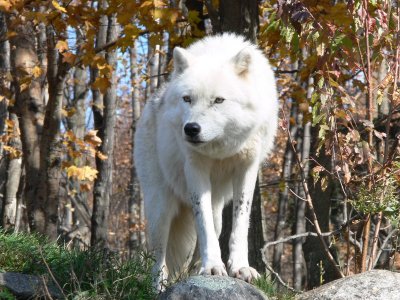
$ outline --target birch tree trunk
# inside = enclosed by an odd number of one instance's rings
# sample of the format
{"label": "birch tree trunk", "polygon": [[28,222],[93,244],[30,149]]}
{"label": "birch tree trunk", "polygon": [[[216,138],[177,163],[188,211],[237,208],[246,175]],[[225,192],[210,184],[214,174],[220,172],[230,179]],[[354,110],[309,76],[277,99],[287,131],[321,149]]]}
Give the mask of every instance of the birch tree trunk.
{"label": "birch tree trunk", "polygon": [[[3,210],[3,222],[2,222],[4,229],[8,230],[10,229],[14,229],[17,222],[17,213],[18,207],[17,194],[20,182],[21,175],[22,171],[22,157],[12,157],[7,160],[8,161],[7,172],[7,177],[5,189],[5,196]],[[10,116],[10,121],[12,121],[14,125],[13,130],[13,136],[10,142],[10,146],[20,151],[22,150],[21,141],[17,133],[19,126],[18,118],[15,114],[11,113]]]}

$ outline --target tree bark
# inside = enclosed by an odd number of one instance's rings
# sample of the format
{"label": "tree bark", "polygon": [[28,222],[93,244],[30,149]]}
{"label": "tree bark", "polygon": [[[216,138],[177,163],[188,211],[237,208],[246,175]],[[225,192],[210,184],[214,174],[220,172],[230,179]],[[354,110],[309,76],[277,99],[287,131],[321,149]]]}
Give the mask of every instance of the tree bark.
{"label": "tree bark", "polygon": [[[92,91],[93,104],[92,111],[93,109],[94,127],[99,129],[103,123],[103,96],[98,89],[93,89],[92,87],[91,91]],[[96,48],[102,48],[106,44],[107,40],[107,34],[108,20],[107,16],[103,15],[100,18],[99,30],[96,36]],[[91,82],[93,83],[99,74],[99,70],[93,67],[91,70]],[[98,3],[99,9],[107,9],[107,0],[99,0]],[[99,53],[98,55],[104,55],[104,50],[103,53]]]}
{"label": "tree bark", "polygon": [[[17,211],[18,207],[17,198],[17,194],[20,182],[21,175],[22,169],[22,157],[17,157],[8,159],[7,174],[7,179],[5,189],[5,196],[3,210],[3,221],[2,223],[5,230],[14,229],[17,222]],[[17,133],[17,129],[19,124],[18,119],[14,113],[10,114],[10,119],[14,124],[14,130],[13,137],[10,142],[10,146],[21,151],[22,149],[21,141]]]}
{"label": "tree bark", "polygon": [[[90,223],[90,216],[86,215],[87,207],[87,192],[80,192],[80,183],[75,179],[69,177],[69,185],[77,192],[72,194],[68,200],[69,207],[66,209],[73,210],[68,212],[71,216],[70,227],[68,238],[79,236],[79,240],[74,238],[74,245],[78,247],[82,246],[81,243],[85,246],[90,244],[90,237],[89,233]],[[84,138],[86,127],[86,97],[89,90],[87,80],[87,69],[76,65],[73,75],[75,83],[73,89],[73,102],[68,104],[68,108],[75,110],[74,114],[68,118],[68,126],[78,139],[83,140]],[[83,41],[83,37],[78,29],[76,31],[77,43],[79,45]],[[82,166],[82,159],[77,159],[76,163],[78,166]],[[83,54],[81,49],[79,47],[77,50],[78,55]]]}
{"label": "tree bark", "polygon": [[[103,106],[103,96],[98,89],[91,88],[94,106],[93,104],[92,111],[93,109],[94,128],[101,131],[97,134],[101,137],[104,117],[103,115],[104,111]],[[100,23],[99,30],[96,36],[96,48],[101,48],[106,44],[107,40],[108,18],[103,14],[100,18]],[[96,203],[94,203],[92,212],[91,221],[91,245],[95,244],[101,237],[97,235],[96,237],[93,236],[93,232],[100,232],[100,229],[94,228],[97,226],[102,226],[101,220],[94,222],[101,217],[97,217],[93,221]],[[91,70],[91,82],[93,83],[99,74],[99,71],[94,66]],[[107,0],[99,0],[98,3],[99,9],[107,9]],[[101,197],[101,191],[97,191],[98,197],[95,196],[96,190],[96,181],[95,186],[93,193],[94,201],[97,201],[97,198]],[[101,162],[96,159],[96,165],[98,172],[100,167]],[[99,55],[105,55],[103,51],[103,53],[99,53]],[[96,179],[99,180],[99,177]]]}
{"label": "tree bark", "polygon": [[44,213],[45,219],[45,228],[41,232],[48,236],[50,240],[56,240],[58,235],[58,215],[59,195],[61,172],[61,152],[59,144],[59,136],[61,121],[61,115],[63,100],[63,95],[66,77],[70,67],[67,63],[62,62],[62,58],[55,47],[55,35],[51,26],[47,26],[47,56],[48,64],[47,75],[49,98],[46,108],[46,111],[42,137],[40,147],[40,182],[37,201]]}
{"label": "tree bark", "polygon": [[[224,32],[232,32],[240,34],[255,44],[259,25],[258,2],[255,0],[241,0],[233,2],[226,0],[221,0],[219,8],[221,30]],[[259,184],[257,179],[252,206],[252,216],[250,220],[250,230],[248,235],[249,255],[249,263],[260,272],[264,272],[265,270],[261,257],[261,249],[264,244],[262,217],[261,208],[262,210],[261,196],[259,189]],[[220,240],[222,258],[225,263],[229,255],[228,250],[229,241],[232,225],[233,205],[231,204],[224,209],[223,218],[223,225]]]}
{"label": "tree bark", "polygon": [[[307,176],[305,180],[308,180],[309,170],[309,162],[311,143],[311,121],[307,120],[304,125],[303,119],[307,112],[297,114],[299,115],[297,123],[299,126],[303,123],[303,135],[300,137],[299,146],[301,146],[301,158],[305,176]],[[297,290],[301,290],[303,281],[303,264],[304,260],[303,249],[303,245],[304,239],[298,238],[293,241],[293,287]],[[294,234],[303,234],[306,230],[305,218],[306,206],[306,201],[301,199],[306,199],[306,194],[303,187],[299,186],[298,195],[301,197],[296,199],[296,221]],[[314,81],[312,77],[310,77],[306,85],[307,93],[306,97],[310,101],[312,94]]]}
{"label": "tree bark", "polygon": [[221,0],[220,3],[219,10],[221,30],[223,32],[231,32],[242,35],[252,42],[256,42],[259,28],[259,12],[258,1],[254,0],[241,0],[237,1]]}
{"label": "tree bark", "polygon": [[[321,242],[318,237],[308,236],[303,246],[304,255],[307,267],[307,288],[310,289],[339,278],[335,268],[331,264],[326,255]],[[325,188],[321,184],[321,180],[315,184],[312,182],[312,178],[309,179],[310,194],[312,199],[316,215],[322,232],[328,232],[330,219],[331,198],[334,187],[333,182],[328,182],[328,184]],[[325,154],[325,149],[323,146],[319,155],[319,163],[329,171],[331,169],[331,158]],[[318,141],[318,128],[313,127],[311,130],[311,136],[312,140],[311,149],[312,156],[316,156],[316,152]],[[307,231],[316,231],[311,224],[307,224]],[[312,221],[312,217],[308,209],[305,216]],[[330,248],[332,253],[334,249]],[[311,164],[310,169],[313,167]]]}
{"label": "tree bark", "polygon": [[42,91],[40,81],[36,78],[32,77],[32,69],[39,64],[35,46],[35,37],[32,24],[27,23],[23,25],[19,25],[15,30],[17,34],[10,39],[11,53],[11,70],[13,77],[13,83],[16,95],[15,109],[20,122],[21,138],[22,142],[24,165],[26,172],[26,181],[24,195],[26,201],[30,229],[44,232],[45,222],[45,218],[43,210],[38,205],[36,198],[39,181],[40,159],[40,137],[42,132],[44,117],[44,104],[42,100]]}
{"label": "tree bark", "polygon": [[[278,213],[275,228],[274,240],[276,241],[283,238],[284,234],[283,230],[286,225],[287,208],[288,204],[289,196],[289,185],[288,181],[290,180],[292,172],[293,160],[293,151],[289,141],[287,141],[284,158],[283,165],[283,169],[281,177],[281,181],[283,181],[284,186],[280,190],[278,204]],[[273,262],[273,268],[275,272],[280,273],[281,271],[281,259],[283,252],[283,243],[280,243],[274,247]],[[295,122],[290,129],[290,133],[293,137],[297,135],[298,126]],[[295,119],[297,114],[297,105],[292,105],[290,114],[291,118]]]}
{"label": "tree bark", "polygon": [[[4,13],[0,12],[0,99],[0,135],[4,134],[6,129],[7,109],[7,101],[1,97],[6,95],[10,85],[5,75],[8,74],[10,66],[9,63],[10,59],[9,44],[7,38],[7,29],[6,18]],[[3,148],[4,144],[0,141],[0,215],[3,215],[4,204],[5,198],[3,195],[5,195],[6,179],[7,181],[6,173],[8,161],[6,155]]]}
{"label": "tree bark", "polygon": [[[139,231],[141,225],[143,221],[141,212],[143,209],[143,197],[141,197],[140,187],[135,167],[133,164],[131,171],[131,195],[129,201],[129,250],[131,257],[143,243],[141,231]],[[137,121],[139,119],[141,110],[140,101],[138,74],[137,50],[136,46],[130,48],[130,66],[131,76],[132,94],[131,98],[132,104],[132,142],[133,144]],[[134,163],[134,158],[133,147],[132,150],[132,160]]]}
{"label": "tree bark", "polygon": [[[110,78],[111,84],[104,96],[104,112],[102,126],[98,128],[100,138],[103,140],[99,150],[109,158],[101,161],[97,156],[96,161],[97,168],[99,172],[94,187],[94,196],[92,220],[92,228],[91,245],[101,248],[108,248],[108,215],[112,182],[112,170],[114,138],[116,99],[116,86],[117,82],[116,67],[117,50],[108,50],[106,57],[107,62],[114,70]],[[116,16],[114,15],[109,18],[108,24],[107,39],[108,42],[116,39],[118,35],[118,29]]]}
{"label": "tree bark", "polygon": [[149,67],[149,72],[148,72],[150,77],[149,80],[149,91],[150,95],[154,93],[156,93],[155,92],[159,86],[158,81],[159,83],[159,76],[158,78],[159,72],[159,66],[160,58],[159,60],[160,45],[156,45],[153,49],[149,41],[148,43],[148,50],[149,64],[148,69]]}

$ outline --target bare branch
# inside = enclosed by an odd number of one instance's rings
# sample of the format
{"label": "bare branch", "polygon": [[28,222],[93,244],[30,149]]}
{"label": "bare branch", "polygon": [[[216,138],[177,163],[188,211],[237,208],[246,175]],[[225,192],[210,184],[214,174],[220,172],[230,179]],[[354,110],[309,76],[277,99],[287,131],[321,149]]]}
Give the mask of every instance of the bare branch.
{"label": "bare branch", "polygon": [[[323,247],[325,253],[328,259],[331,263],[335,271],[340,278],[346,277],[339,268],[338,264],[330,252],[327,244],[322,235],[318,220],[315,211],[309,191],[308,186],[304,172],[304,168],[302,162],[301,162],[293,141],[292,137],[288,128],[288,126],[285,127],[289,141],[293,149],[298,166],[299,166],[303,188],[306,196],[306,202],[310,211],[312,218],[312,222],[316,232],[320,240]],[[282,114],[285,120],[287,120],[286,115],[284,110],[282,108]]]}

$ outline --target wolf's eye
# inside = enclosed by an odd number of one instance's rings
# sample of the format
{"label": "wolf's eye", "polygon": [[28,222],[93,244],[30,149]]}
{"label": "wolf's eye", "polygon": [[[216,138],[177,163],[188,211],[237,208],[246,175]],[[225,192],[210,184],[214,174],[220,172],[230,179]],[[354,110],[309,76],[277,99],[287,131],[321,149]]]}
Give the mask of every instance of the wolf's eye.
{"label": "wolf's eye", "polygon": [[214,101],[214,103],[219,104],[225,101],[225,99],[221,97],[216,97]]}
{"label": "wolf's eye", "polygon": [[187,95],[186,95],[182,97],[183,101],[189,103],[191,103],[191,97]]}

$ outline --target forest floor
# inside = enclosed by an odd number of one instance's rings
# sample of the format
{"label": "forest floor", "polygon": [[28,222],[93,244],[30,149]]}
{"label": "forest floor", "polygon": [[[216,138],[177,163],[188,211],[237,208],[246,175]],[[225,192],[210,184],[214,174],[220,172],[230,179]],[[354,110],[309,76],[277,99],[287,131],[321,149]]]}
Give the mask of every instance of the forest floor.
{"label": "forest floor", "polygon": [[[142,252],[132,259],[126,260],[121,259],[118,254],[109,252],[89,250],[74,250],[68,249],[68,245],[63,245],[49,242],[44,238],[36,235],[19,233],[8,234],[0,230],[0,272],[17,272],[25,274],[42,276],[52,280],[66,299],[77,299],[81,300],[92,299],[134,299],[140,300],[155,299],[156,295],[152,289],[150,272],[153,260],[149,254]],[[294,295],[277,291],[273,283],[263,275],[254,284],[272,299],[287,300],[292,299]],[[0,299],[16,299],[9,290],[0,286]]]}

